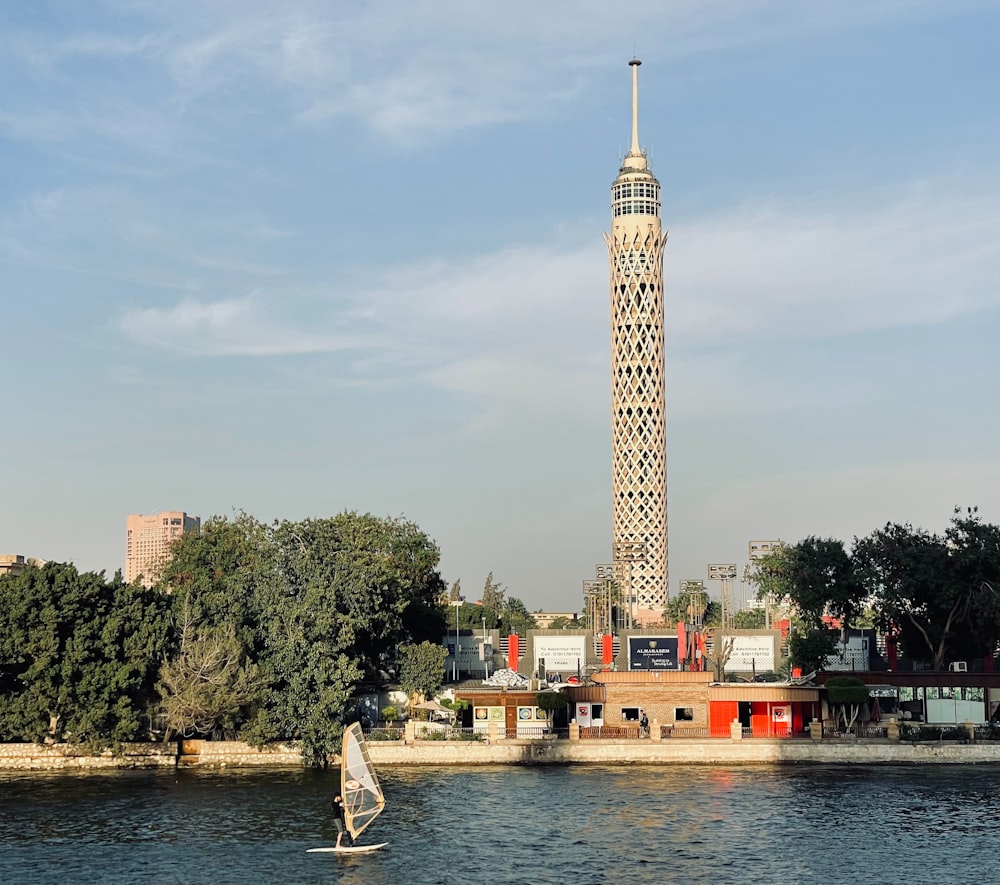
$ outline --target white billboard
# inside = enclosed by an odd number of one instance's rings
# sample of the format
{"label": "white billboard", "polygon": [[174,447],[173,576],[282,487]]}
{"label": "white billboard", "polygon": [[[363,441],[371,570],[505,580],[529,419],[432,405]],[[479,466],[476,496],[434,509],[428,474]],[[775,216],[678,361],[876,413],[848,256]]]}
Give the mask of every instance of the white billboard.
{"label": "white billboard", "polygon": [[733,642],[732,652],[725,666],[727,671],[750,672],[754,670],[758,672],[773,671],[775,667],[775,636],[723,636],[724,648],[727,643]]}
{"label": "white billboard", "polygon": [[[586,662],[586,635],[560,635],[542,636],[534,635],[533,640],[533,670],[539,671],[539,661],[543,658],[546,673],[552,674],[559,673],[564,679],[571,675],[576,675]],[[539,672],[539,677],[544,678],[545,674]]]}

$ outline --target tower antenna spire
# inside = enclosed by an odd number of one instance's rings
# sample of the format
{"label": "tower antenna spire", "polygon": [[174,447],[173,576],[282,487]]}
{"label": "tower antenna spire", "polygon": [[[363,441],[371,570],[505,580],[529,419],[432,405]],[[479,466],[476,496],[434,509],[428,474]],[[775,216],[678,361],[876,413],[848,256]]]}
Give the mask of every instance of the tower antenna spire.
{"label": "tower antenna spire", "polygon": [[634,57],[628,62],[632,69],[632,128],[630,156],[641,156],[638,135],[638,67],[642,64],[638,58]]}

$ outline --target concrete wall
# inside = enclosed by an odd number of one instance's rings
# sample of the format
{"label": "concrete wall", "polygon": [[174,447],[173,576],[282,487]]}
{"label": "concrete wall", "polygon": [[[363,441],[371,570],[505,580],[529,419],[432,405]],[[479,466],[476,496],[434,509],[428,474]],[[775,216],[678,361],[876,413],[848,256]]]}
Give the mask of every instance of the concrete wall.
{"label": "concrete wall", "polygon": [[[901,743],[882,740],[745,740],[672,738],[659,742],[648,740],[521,740],[499,741],[491,744],[468,741],[417,741],[413,746],[398,742],[369,742],[369,753],[376,766],[403,765],[552,764],[689,764],[728,765],[787,763],[851,764],[1000,763],[1000,742],[961,744],[953,742]],[[82,755],[84,751],[64,745],[0,744],[0,769],[37,770],[174,767],[179,760],[174,745],[150,744],[127,744],[119,754]],[[302,766],[298,749],[286,744],[258,751],[240,742],[204,742],[198,757],[184,756],[184,764],[204,766]]]}
{"label": "concrete wall", "polygon": [[70,745],[42,745],[30,743],[0,744],[0,769],[27,770],[95,769],[104,768],[146,768],[175,767],[177,760],[176,745],[150,744],[126,744],[116,754],[109,750],[94,756],[86,749]]}
{"label": "concrete wall", "polygon": [[578,764],[705,764],[729,765],[785,763],[856,764],[890,763],[895,764],[1000,762],[1000,742],[963,745],[953,742],[913,744],[884,741],[843,741],[687,739],[673,738],[660,742],[646,740],[526,741],[500,741],[491,745],[485,743],[434,741],[407,746],[399,742],[369,742],[369,752],[374,765],[549,763]]}
{"label": "concrete wall", "polygon": [[277,744],[258,749],[254,748],[243,742],[233,741],[201,741],[197,759],[186,757],[190,764],[224,766],[302,766],[302,757],[299,748],[293,745]]}

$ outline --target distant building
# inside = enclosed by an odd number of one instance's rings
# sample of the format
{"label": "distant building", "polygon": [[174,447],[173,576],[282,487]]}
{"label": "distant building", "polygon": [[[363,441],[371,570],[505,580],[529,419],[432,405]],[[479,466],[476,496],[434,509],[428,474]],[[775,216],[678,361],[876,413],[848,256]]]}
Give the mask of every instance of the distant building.
{"label": "distant building", "polygon": [[125,569],[125,579],[128,584],[142,576],[144,586],[151,586],[159,577],[163,566],[169,557],[172,544],[187,532],[200,532],[200,518],[180,511],[169,511],[150,515],[128,514]]}
{"label": "distant building", "polygon": [[42,566],[46,561],[21,555],[5,554],[0,556],[0,577],[7,575],[16,575],[21,574],[28,565]]}
{"label": "distant building", "polygon": [[535,621],[538,629],[548,629],[553,622],[559,619],[565,619],[570,622],[576,622],[578,617],[576,612],[547,612],[537,611],[530,614]]}

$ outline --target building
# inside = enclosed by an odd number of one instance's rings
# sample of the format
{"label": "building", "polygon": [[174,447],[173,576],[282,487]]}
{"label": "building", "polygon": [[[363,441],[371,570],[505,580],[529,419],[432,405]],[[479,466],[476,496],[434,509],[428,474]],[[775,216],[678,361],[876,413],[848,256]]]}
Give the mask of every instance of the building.
{"label": "building", "polygon": [[612,231],[605,235],[610,263],[612,428],[613,554],[616,566],[622,570],[617,579],[636,623],[659,618],[668,597],[667,500],[665,436],[663,257],[667,234],[660,229],[660,184],[649,169],[645,151],[640,148],[638,137],[638,59],[632,59],[632,127],[630,151],[624,158],[612,187]]}
{"label": "building", "polygon": [[28,565],[34,565],[40,567],[45,564],[45,560],[31,558],[27,558],[22,555],[6,554],[0,556],[0,577],[7,575],[15,576],[21,574]]}
{"label": "building", "polygon": [[573,622],[577,621],[577,612],[550,612],[536,611],[531,613],[531,616],[534,620],[538,629],[548,629],[552,623],[563,619],[568,622]]}
{"label": "building", "polygon": [[141,576],[144,586],[151,586],[159,577],[163,565],[169,557],[171,545],[187,532],[200,530],[200,518],[178,511],[169,511],[150,515],[128,514],[125,568],[125,581],[131,583]]}

